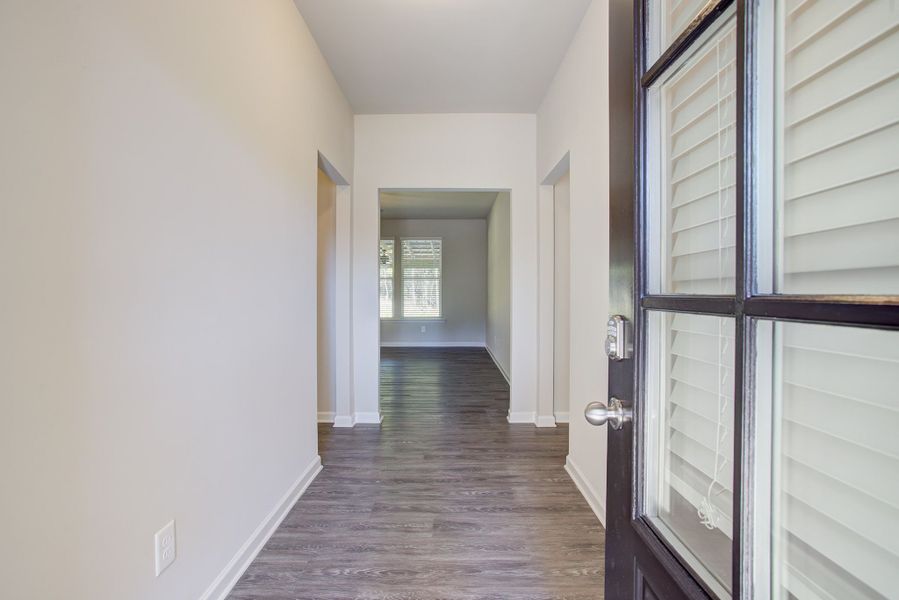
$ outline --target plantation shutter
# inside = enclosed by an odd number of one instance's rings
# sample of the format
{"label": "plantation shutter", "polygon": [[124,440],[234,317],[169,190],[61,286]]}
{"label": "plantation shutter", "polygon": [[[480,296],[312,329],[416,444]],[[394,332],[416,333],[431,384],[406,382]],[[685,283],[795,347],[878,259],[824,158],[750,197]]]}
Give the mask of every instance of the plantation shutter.
{"label": "plantation shutter", "polygon": [[[857,2],[787,2],[780,17],[783,43],[779,53],[782,71],[779,210],[781,239],[778,292],[806,294],[899,294],[899,3],[883,0]],[[896,333],[855,328],[779,323],[781,418],[779,476],[775,480],[782,516],[774,530],[783,573],[778,595],[802,598],[898,598],[895,575],[899,570],[899,347]]]}
{"label": "plantation shutter", "polygon": [[669,255],[666,292],[695,294],[725,294],[734,292],[736,209],[735,195],[736,43],[735,25],[733,19],[690,58],[664,86],[662,117],[666,134],[665,163],[669,213],[665,215]]}
{"label": "plantation shutter", "polygon": [[783,18],[782,79],[782,218],[783,246],[780,290],[786,293],[841,294],[899,294],[899,3],[889,0],[858,1],[842,3],[787,1]]}
{"label": "plantation shutter", "polygon": [[402,311],[405,318],[432,318],[441,316],[442,239],[402,239],[401,244],[401,262],[403,297]]}
{"label": "plantation shutter", "polygon": [[382,239],[380,242],[379,257],[379,306],[380,318],[393,318],[394,314],[394,301],[395,297],[394,288],[395,252],[395,241],[392,239]]}
{"label": "plantation shutter", "polygon": [[897,598],[896,575],[899,569],[899,393],[899,333],[846,327],[787,323],[778,325],[782,333],[782,401],[778,490],[781,514],[778,530],[780,561],[785,571],[781,587],[797,598]]}

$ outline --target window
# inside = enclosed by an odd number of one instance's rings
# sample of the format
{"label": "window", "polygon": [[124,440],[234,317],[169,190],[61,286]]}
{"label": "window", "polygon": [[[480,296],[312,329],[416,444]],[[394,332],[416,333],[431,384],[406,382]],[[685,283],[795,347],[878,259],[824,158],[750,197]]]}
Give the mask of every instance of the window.
{"label": "window", "polygon": [[402,239],[401,245],[402,301],[402,314],[404,318],[439,318],[441,315],[442,239]]}
{"label": "window", "polygon": [[379,280],[380,318],[392,318],[394,315],[394,301],[395,295],[394,291],[395,243],[394,239],[382,239],[380,242],[379,253],[379,264],[380,278]]}
{"label": "window", "polygon": [[778,40],[775,69],[780,73],[775,98],[778,137],[776,161],[778,235],[775,269],[775,291],[790,294],[899,294],[899,203],[896,192],[899,181],[899,76],[899,4],[883,0],[845,4],[812,3],[808,6],[778,3],[776,36]]}
{"label": "window", "polygon": [[[734,455],[735,318],[729,316],[715,316],[691,313],[647,311],[646,395],[648,416],[645,430],[646,471],[644,513],[669,545],[674,548],[713,594],[720,598],[732,598]],[[691,297],[735,294],[736,238],[736,19],[729,12],[647,90],[648,159],[647,212],[647,288],[651,294],[674,294]]]}
{"label": "window", "polygon": [[666,538],[720,597],[728,597],[731,587],[731,547],[733,536],[733,489],[734,349],[735,319],[685,313],[667,313],[652,311],[648,313],[647,395],[648,401],[647,474],[647,515]]}
{"label": "window", "polygon": [[[899,334],[894,330],[847,326],[844,307],[828,324],[761,319],[757,325],[757,373],[770,373],[756,391],[758,499],[754,507],[760,521],[756,549],[760,562],[757,585],[773,598],[896,598],[895,572],[899,569],[899,547],[895,536],[899,519],[899,448],[896,433],[899,422]],[[899,153],[899,4],[886,0],[846,3],[776,3],[767,25],[773,33],[773,150],[773,194],[773,239],[762,238],[760,248],[773,243],[773,268],[760,264],[762,273],[774,272],[773,282],[761,282],[776,294],[803,295],[804,307],[811,307],[816,294],[836,299],[865,295],[891,295],[893,305],[899,292]],[[858,324],[868,324],[872,307],[863,305]],[[765,208],[771,201],[763,189],[758,202]]]}
{"label": "window", "polygon": [[758,424],[770,442],[765,449],[770,469],[760,489],[771,489],[765,500],[770,503],[770,521],[765,521],[763,542],[770,550],[770,579],[759,584],[771,588],[771,598],[895,598],[896,589],[895,574],[899,566],[899,545],[895,539],[899,517],[899,436],[899,395],[899,333],[893,331],[804,323],[763,321],[760,325],[759,370],[770,370],[771,376],[757,393],[764,403],[772,396],[771,416]]}
{"label": "window", "polygon": [[[390,238],[380,240],[380,278],[379,282],[380,312],[380,319],[393,319],[399,317],[406,319],[438,319],[442,317],[442,240],[438,238],[405,238],[400,240],[400,252],[396,253],[396,241]],[[401,290],[400,294],[395,293],[397,289]]]}
{"label": "window", "polygon": [[650,124],[657,137],[648,156],[651,172],[663,185],[651,187],[652,204],[651,225],[653,232],[650,290],[654,293],[699,294],[733,294],[735,263],[735,199],[736,71],[735,66],[736,44],[735,18],[724,22],[718,31],[692,52],[669,74],[650,89]]}

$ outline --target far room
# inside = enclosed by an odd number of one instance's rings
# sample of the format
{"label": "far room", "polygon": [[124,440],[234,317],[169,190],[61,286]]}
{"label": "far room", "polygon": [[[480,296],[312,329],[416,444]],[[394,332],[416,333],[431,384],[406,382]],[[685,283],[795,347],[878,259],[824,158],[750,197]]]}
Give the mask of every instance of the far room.
{"label": "far room", "polygon": [[423,394],[410,398],[401,393],[409,376],[438,387],[448,382],[448,373],[455,371],[483,374],[483,384],[472,390],[479,398],[468,398],[481,411],[491,412],[503,422],[508,411],[510,372],[510,246],[509,191],[499,190],[420,190],[396,189],[380,191],[379,279],[380,359],[380,410],[383,417],[397,410],[431,413],[438,409],[427,403],[438,395]]}

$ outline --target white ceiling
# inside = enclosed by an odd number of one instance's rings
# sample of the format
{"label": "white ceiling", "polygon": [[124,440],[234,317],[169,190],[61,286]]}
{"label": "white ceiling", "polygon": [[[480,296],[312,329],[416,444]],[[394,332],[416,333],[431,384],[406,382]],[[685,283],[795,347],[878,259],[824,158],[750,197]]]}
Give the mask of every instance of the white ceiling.
{"label": "white ceiling", "polygon": [[412,113],[535,112],[591,0],[294,0],[356,114]]}
{"label": "white ceiling", "polygon": [[426,191],[398,190],[396,191],[384,191],[380,193],[382,219],[481,219],[487,217],[498,194],[498,191],[482,192],[460,191]]}

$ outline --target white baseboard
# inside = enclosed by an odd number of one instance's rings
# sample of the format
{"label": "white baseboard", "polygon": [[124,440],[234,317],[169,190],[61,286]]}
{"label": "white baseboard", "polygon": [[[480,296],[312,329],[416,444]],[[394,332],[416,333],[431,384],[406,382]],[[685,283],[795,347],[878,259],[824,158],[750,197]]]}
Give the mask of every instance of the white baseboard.
{"label": "white baseboard", "polygon": [[511,387],[510,377],[501,365],[488,345],[484,345],[484,347],[493,361],[497,368],[503,376],[507,382]]}
{"label": "white baseboard", "polygon": [[513,412],[510,410],[507,416],[507,422],[514,424],[535,424],[535,420],[536,416],[534,412]]}
{"label": "white baseboard", "polygon": [[317,412],[317,419],[318,423],[333,423],[335,419],[335,412]]}
{"label": "white baseboard", "polygon": [[353,415],[336,415],[333,422],[334,427],[341,428],[350,428],[355,425],[355,421]]}
{"label": "white baseboard", "polygon": [[473,342],[455,342],[449,341],[447,342],[381,342],[379,346],[384,347],[431,347],[435,348],[446,347],[470,347],[483,348],[485,345],[483,341]]}
{"label": "white baseboard", "polygon": [[572,460],[569,454],[566,458],[565,469],[574,483],[585,499],[602,525],[606,527],[605,512],[605,504],[595,490],[589,485],[580,468]]}
{"label": "white baseboard", "polygon": [[377,412],[356,412],[354,420],[356,424],[379,424],[383,421],[383,416]]}
{"label": "white baseboard", "polygon": [[199,600],[225,600],[240,578],[252,562],[312,481],[322,469],[321,458],[317,454],[301,475],[260,524],[203,594]]}
{"label": "white baseboard", "polygon": [[556,427],[556,419],[552,416],[538,416],[535,423],[537,427]]}
{"label": "white baseboard", "polygon": [[383,420],[383,416],[377,412],[358,412],[353,415],[336,415],[333,421],[334,427],[339,428],[351,428],[358,424],[380,424]]}
{"label": "white baseboard", "polygon": [[556,423],[570,423],[569,416],[569,412],[556,412],[554,413]]}

